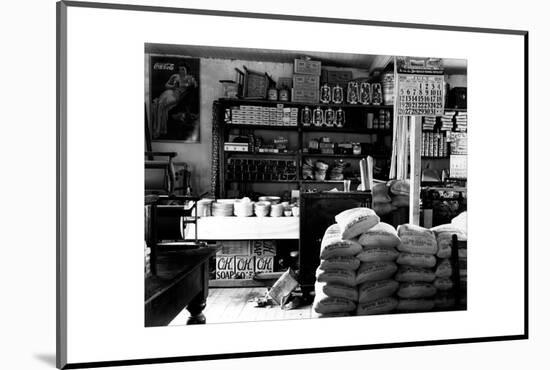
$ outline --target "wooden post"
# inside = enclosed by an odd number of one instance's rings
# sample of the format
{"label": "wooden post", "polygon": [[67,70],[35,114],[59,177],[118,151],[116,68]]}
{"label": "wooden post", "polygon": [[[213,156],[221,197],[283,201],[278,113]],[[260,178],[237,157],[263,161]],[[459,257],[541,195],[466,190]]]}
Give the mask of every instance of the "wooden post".
{"label": "wooden post", "polygon": [[421,151],[422,121],[421,116],[412,116],[410,120],[411,124],[410,129],[410,188],[409,223],[416,225],[419,225],[420,217],[420,193],[421,171]]}

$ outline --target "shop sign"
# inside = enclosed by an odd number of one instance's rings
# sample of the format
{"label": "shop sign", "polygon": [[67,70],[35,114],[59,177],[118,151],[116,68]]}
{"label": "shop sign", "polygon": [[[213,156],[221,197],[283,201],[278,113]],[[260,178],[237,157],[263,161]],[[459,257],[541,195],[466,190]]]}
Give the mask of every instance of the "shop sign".
{"label": "shop sign", "polygon": [[219,256],[219,254],[216,258],[216,279],[235,279],[235,256]]}
{"label": "shop sign", "polygon": [[273,272],[273,270],[274,256],[256,256],[255,263],[255,273]]}
{"label": "shop sign", "polygon": [[254,275],[255,260],[255,256],[235,256],[235,279],[252,279]]}
{"label": "shop sign", "polygon": [[404,74],[398,74],[398,84],[397,109],[398,115],[405,116],[438,116],[443,115],[444,111],[445,84],[443,75],[426,75]]}

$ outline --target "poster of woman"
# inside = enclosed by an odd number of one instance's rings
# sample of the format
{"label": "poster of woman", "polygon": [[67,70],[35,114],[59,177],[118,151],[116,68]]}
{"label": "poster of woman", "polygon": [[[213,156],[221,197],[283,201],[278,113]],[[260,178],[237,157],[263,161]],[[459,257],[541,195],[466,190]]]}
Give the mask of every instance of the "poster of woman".
{"label": "poster of woman", "polygon": [[153,140],[166,141],[200,142],[200,118],[199,114],[200,104],[199,83],[200,59],[169,56],[150,56],[150,117],[151,135]]}

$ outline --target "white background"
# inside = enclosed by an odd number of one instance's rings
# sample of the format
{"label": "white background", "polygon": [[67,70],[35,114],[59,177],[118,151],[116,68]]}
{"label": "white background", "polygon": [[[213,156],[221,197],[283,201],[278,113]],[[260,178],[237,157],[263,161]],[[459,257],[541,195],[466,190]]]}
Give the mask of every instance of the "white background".
{"label": "white background", "polygon": [[[3,49],[2,68],[2,81],[8,80],[11,86],[3,89],[3,156],[2,191],[4,198],[3,237],[3,281],[2,334],[6,335],[4,347],[8,355],[2,358],[14,368],[45,368],[53,366],[55,335],[55,69],[55,11],[53,2],[43,0],[40,5],[29,2],[9,6],[19,6],[19,17],[3,12],[8,17],[2,24]],[[514,368],[526,365],[530,368],[545,367],[548,361],[541,356],[547,340],[547,318],[548,304],[543,263],[549,255],[544,245],[531,233],[531,337],[530,341],[462,345],[295,356],[263,359],[248,359],[172,365],[157,365],[150,368],[190,368],[212,369],[221,365],[232,368],[251,368],[258,367],[279,368],[285,364],[293,368],[314,365],[319,368],[332,368],[346,363],[367,366],[408,366],[412,368],[426,367],[426,362],[456,368],[468,366],[498,366],[502,368]],[[542,32],[546,26],[540,10],[536,11],[525,2],[516,8],[508,8],[504,5],[470,5],[463,1],[457,9],[439,10],[440,2],[433,2],[433,13],[412,4],[404,10],[392,5],[391,14],[387,4],[370,4],[364,11],[355,5],[336,9],[332,6],[288,4],[283,2],[251,5],[233,1],[225,9],[400,21],[523,29],[531,30],[531,87],[542,90],[546,77],[542,68],[546,56]],[[531,199],[537,199],[536,206],[531,205],[531,230],[543,222],[545,173],[535,171],[534,164],[543,163],[546,132],[543,116],[536,117],[537,110],[533,109],[531,119]],[[504,167],[507,171],[493,184],[499,188],[514,187],[522,178],[514,178],[513,168]],[[156,2],[156,4],[204,8],[223,8],[224,4],[210,5],[204,2]],[[542,113],[544,96],[532,92],[530,104]],[[507,161],[514,155],[510,152],[489,154],[487,159]],[[90,280],[101,274],[101,268],[97,266]],[[511,304],[505,297],[501,297],[501,305]],[[94,322],[94,315],[90,314],[89,322]],[[99,23],[95,31],[102,29]],[[494,63],[506,63],[505,59]]]}

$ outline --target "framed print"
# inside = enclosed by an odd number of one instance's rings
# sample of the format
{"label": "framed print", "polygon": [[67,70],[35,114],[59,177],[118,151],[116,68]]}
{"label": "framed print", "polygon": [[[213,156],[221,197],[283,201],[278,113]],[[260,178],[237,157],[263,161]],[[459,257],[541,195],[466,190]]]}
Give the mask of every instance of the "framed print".
{"label": "framed print", "polygon": [[150,56],[150,72],[148,76],[150,80],[150,99],[149,106],[151,126],[150,130],[153,140],[181,141],[193,143],[199,141],[200,133],[199,98],[200,63],[198,59],[190,58],[159,56]]}
{"label": "framed print", "polygon": [[[520,31],[267,14],[77,2],[58,2],[58,53],[57,364],[59,369],[342,351],[528,339],[527,138],[527,58],[528,32]],[[494,185],[512,171],[515,178],[511,202],[509,188]],[[106,52],[124,68],[123,74],[104,59]],[[503,104],[503,91],[512,92],[513,104]],[[89,27],[99,21],[103,26],[90,34]],[[115,79],[124,90],[108,88]],[[278,37],[263,37],[276,29]]]}

